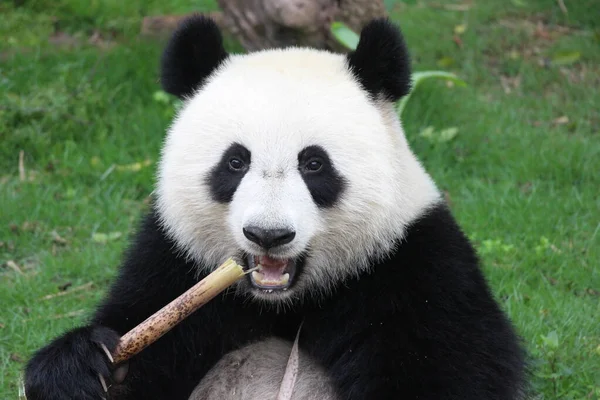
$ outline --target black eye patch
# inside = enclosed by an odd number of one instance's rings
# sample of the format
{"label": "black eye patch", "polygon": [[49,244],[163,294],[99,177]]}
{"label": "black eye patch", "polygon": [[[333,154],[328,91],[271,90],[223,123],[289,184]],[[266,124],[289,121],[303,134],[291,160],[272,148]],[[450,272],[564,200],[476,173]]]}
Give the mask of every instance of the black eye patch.
{"label": "black eye patch", "polygon": [[212,198],[215,202],[226,203],[231,202],[234,194],[242,179],[249,169],[251,160],[251,153],[247,148],[238,143],[234,143],[224,152],[220,160],[211,170],[205,178],[205,182],[209,186]]}
{"label": "black eye patch", "polygon": [[326,151],[322,147],[315,145],[304,148],[298,155],[298,169],[315,203],[320,207],[326,208],[331,207],[335,204],[343,192],[346,186],[346,181],[334,167]]}

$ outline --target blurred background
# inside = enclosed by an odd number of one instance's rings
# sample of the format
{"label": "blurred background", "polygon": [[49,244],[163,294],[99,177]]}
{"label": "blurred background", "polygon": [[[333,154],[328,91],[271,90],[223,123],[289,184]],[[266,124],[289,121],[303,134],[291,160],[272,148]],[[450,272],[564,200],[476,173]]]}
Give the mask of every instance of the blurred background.
{"label": "blurred background", "polygon": [[100,299],[114,275],[129,236],[149,201],[159,151],[166,129],[179,103],[159,89],[158,62],[166,37],[181,18],[193,12],[211,13],[226,32],[227,49],[236,52],[294,44],[344,51],[352,47],[361,26],[371,18],[386,15],[401,26],[412,55],[415,72],[443,71],[445,78],[431,78],[420,82],[399,112],[413,148],[444,192],[455,214],[480,253],[494,293],[514,321],[530,353],[533,399],[600,399],[600,42],[600,0],[430,0],[399,1],[357,0],[175,0],[171,1],[71,0],[3,0],[0,11],[0,398],[16,398],[18,376],[32,352],[60,333],[83,322]]}

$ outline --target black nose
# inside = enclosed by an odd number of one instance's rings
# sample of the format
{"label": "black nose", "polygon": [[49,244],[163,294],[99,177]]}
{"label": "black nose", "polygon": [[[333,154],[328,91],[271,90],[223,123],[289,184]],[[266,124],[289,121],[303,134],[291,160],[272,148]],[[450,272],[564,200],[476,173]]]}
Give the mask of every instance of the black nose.
{"label": "black nose", "polygon": [[246,238],[266,249],[268,249],[290,243],[295,237],[295,232],[288,229],[265,229],[254,226],[250,226],[242,229]]}

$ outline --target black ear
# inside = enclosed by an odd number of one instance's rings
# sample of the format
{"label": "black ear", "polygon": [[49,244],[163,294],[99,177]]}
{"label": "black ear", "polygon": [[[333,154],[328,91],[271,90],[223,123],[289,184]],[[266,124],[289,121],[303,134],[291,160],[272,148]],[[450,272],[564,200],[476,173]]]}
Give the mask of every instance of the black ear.
{"label": "black ear", "polygon": [[172,35],[164,51],[161,62],[161,83],[164,90],[169,93],[181,98],[191,95],[195,90],[203,84],[206,79],[229,55],[224,49],[221,33],[214,21],[209,18],[199,15],[194,15],[184,20]]}
{"label": "black ear", "polygon": [[348,66],[365,90],[374,98],[381,96],[390,101],[396,101],[410,92],[411,86],[411,76],[410,57],[400,30],[386,19],[376,19],[365,26],[361,32],[359,43],[356,50],[347,55]]}

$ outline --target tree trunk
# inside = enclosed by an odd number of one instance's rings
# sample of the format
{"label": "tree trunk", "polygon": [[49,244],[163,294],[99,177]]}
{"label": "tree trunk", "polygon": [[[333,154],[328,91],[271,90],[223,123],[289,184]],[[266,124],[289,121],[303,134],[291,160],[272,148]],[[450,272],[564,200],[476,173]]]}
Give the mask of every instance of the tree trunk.
{"label": "tree trunk", "polygon": [[223,12],[221,23],[225,29],[235,36],[246,50],[251,51],[275,47],[298,46],[312,47],[337,51],[346,51],[330,33],[329,28],[332,21],[341,21],[357,32],[368,22],[374,18],[386,16],[383,0],[217,0]]}

